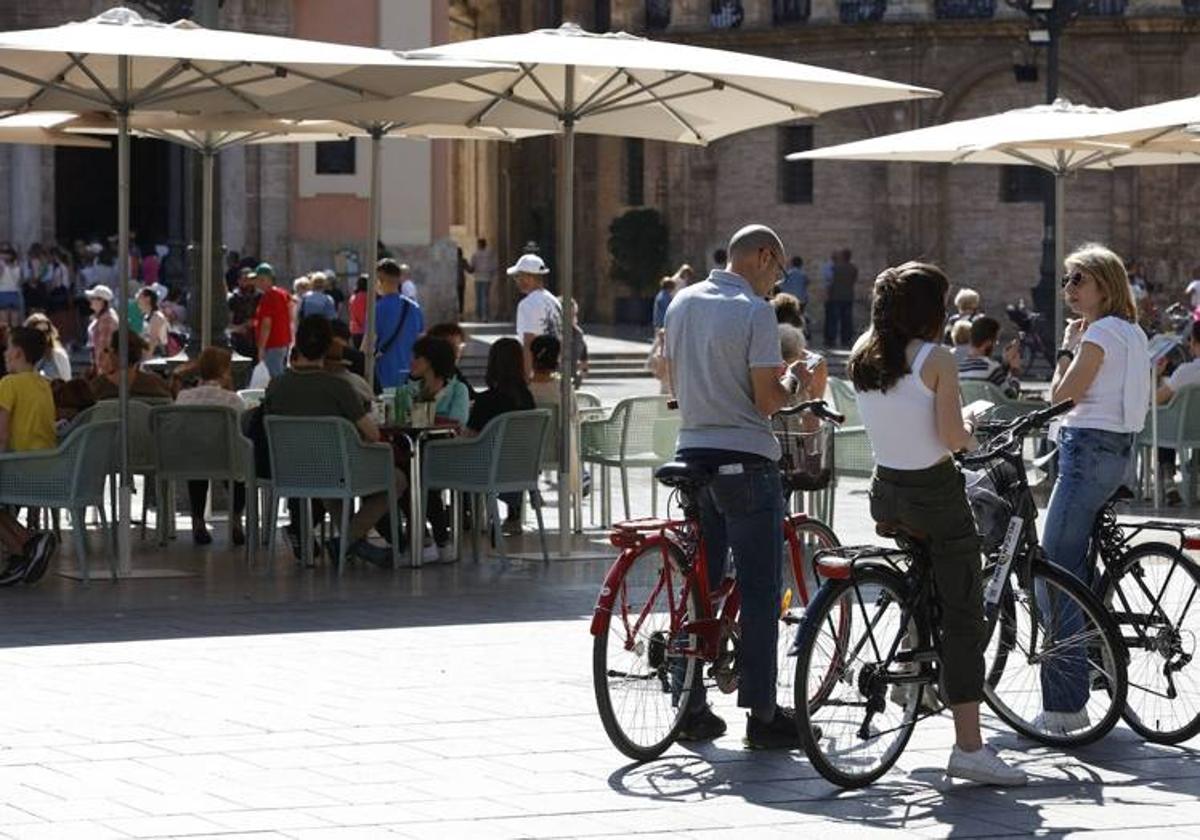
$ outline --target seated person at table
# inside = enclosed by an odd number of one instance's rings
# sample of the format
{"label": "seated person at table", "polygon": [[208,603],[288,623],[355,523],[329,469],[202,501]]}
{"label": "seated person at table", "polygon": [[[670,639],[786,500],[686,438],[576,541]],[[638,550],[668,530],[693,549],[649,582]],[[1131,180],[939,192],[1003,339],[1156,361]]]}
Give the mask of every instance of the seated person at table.
{"label": "seated person at table", "polygon": [[[175,401],[177,405],[206,406],[222,406],[231,408],[240,413],[247,408],[245,401],[232,388],[231,360],[232,352],[226,348],[211,346],[202,351],[196,363],[198,384],[180,391]],[[193,541],[196,545],[207,545],[213,541],[204,518],[210,482],[206,480],[189,480],[187,484],[192,519]],[[243,545],[245,541],[242,518],[246,502],[246,492],[244,482],[234,482],[231,538],[233,545]]]}
{"label": "seated person at table", "polygon": [[[15,327],[10,333],[8,346],[4,354],[8,373],[0,381],[0,451],[17,452],[50,449],[56,446],[54,402],[49,382],[37,372],[36,367],[46,352],[46,337],[38,330],[28,327]],[[44,575],[50,559],[57,547],[57,539],[52,532],[35,532],[22,527],[12,512],[0,510],[0,543],[8,557],[7,565],[0,574],[0,585],[11,585],[21,581],[33,583]]]}
{"label": "seated person at table", "polygon": [[334,339],[333,346],[338,349],[339,358],[347,363],[345,367],[353,374],[360,378],[365,384],[365,354],[352,344],[349,326],[339,318],[331,321]]}
{"label": "seated person at table", "polygon": [[[520,342],[512,338],[502,338],[493,343],[489,351],[485,378],[488,388],[477,397],[469,415],[464,433],[469,436],[479,434],[490,420],[504,413],[535,408],[533,397],[528,387],[525,369],[525,352]],[[507,493],[500,496],[508,508],[508,514],[502,525],[502,532],[509,537],[522,534],[521,493]]]}
{"label": "seated person at table", "polygon": [[[126,361],[128,372],[128,391],[130,398],[151,398],[172,399],[171,388],[161,376],[138,369],[146,351],[146,344],[140,336],[131,333],[128,337],[128,350]],[[120,372],[118,346],[119,334],[114,332],[108,345],[101,349],[99,357],[99,375],[91,380],[92,393],[96,400],[117,399],[119,395],[119,382]]]}
{"label": "seated person at table", "polygon": [[[414,402],[430,401],[435,403],[435,418],[442,422],[451,422],[460,427],[468,421],[469,404],[466,386],[455,378],[456,362],[453,346],[446,340],[426,335],[420,338],[413,344],[411,375],[414,379],[403,386],[408,389]],[[430,489],[427,494],[426,509],[436,548],[436,556],[428,559],[451,563],[455,558],[449,552],[449,515],[440,492]]]}
{"label": "seated person at table", "polygon": [[469,400],[473,402],[478,393],[465,376],[459,367],[467,341],[467,336],[462,326],[455,322],[441,322],[434,325],[427,330],[426,335],[447,340],[454,349],[455,357],[455,378],[466,386],[468,393]]}
{"label": "seated person at table", "polygon": [[[262,402],[263,415],[311,417],[341,416],[355,424],[362,439],[371,442],[380,441],[379,430],[359,396],[345,380],[324,371],[325,359],[333,337],[329,320],[319,315],[304,318],[297,327],[294,357],[291,367],[271,381]],[[391,568],[391,551],[367,542],[366,535],[387,511],[387,494],[379,493],[362,498],[360,508],[350,521],[349,533],[340,536],[348,541],[348,557],[357,557],[382,567]],[[299,504],[294,500],[289,500],[290,523],[288,533],[294,551],[300,557]],[[336,527],[340,522],[340,500],[326,501]],[[401,494],[408,484],[402,475],[397,474],[397,491]],[[326,549],[335,557],[338,545],[332,542]],[[330,453],[313,452],[312,458],[329,457]]]}
{"label": "seated person at table", "polygon": [[[325,359],[325,371],[345,381],[352,386],[358,395],[369,408],[374,398],[375,394],[362,375],[355,371],[352,355],[356,354],[361,358],[363,354],[350,346],[345,324],[336,320],[330,321],[333,338]],[[340,337],[338,328],[340,324],[345,337]]]}
{"label": "seated person at table", "polygon": [[967,358],[958,363],[959,379],[964,380],[985,380],[1001,388],[1008,397],[1015,398],[1019,396],[1020,382],[1017,378],[1020,372],[1019,343],[1014,339],[1003,350],[1003,363],[991,358],[1000,330],[999,321],[983,314],[970,323],[970,348]]}
{"label": "seated person at table", "polygon": [[[1200,321],[1192,324],[1189,334],[1189,347],[1192,360],[1179,365],[1165,380],[1161,378],[1167,363],[1167,355],[1158,359],[1157,372],[1159,382],[1154,399],[1159,406],[1169,402],[1179,390],[1187,386],[1200,385]],[[1162,485],[1167,488],[1165,499],[1168,505],[1174,506],[1180,504],[1182,500],[1179,490],[1174,485],[1176,466],[1176,453],[1174,449],[1159,446],[1158,453],[1158,463]]]}
{"label": "seated person at table", "polygon": [[546,405],[557,406],[561,404],[561,379],[558,373],[561,351],[561,343],[555,336],[543,335],[535,338],[530,346],[530,351],[533,369],[529,389],[536,405]]}

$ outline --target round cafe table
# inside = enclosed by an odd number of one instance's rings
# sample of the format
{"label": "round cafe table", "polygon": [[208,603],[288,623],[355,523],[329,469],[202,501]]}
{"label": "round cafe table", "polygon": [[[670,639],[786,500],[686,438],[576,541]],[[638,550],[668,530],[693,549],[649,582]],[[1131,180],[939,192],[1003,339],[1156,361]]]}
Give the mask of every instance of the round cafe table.
{"label": "round cafe table", "polygon": [[[435,425],[427,427],[397,426],[384,426],[380,428],[381,437],[392,445],[399,466],[407,466],[409,481],[409,537],[410,567],[419,568],[422,564],[424,525],[424,504],[425,488],[421,487],[423,443],[428,440],[455,437],[459,431],[457,425]],[[458,529],[451,526],[452,539],[458,540]],[[452,524],[454,519],[452,511]]]}

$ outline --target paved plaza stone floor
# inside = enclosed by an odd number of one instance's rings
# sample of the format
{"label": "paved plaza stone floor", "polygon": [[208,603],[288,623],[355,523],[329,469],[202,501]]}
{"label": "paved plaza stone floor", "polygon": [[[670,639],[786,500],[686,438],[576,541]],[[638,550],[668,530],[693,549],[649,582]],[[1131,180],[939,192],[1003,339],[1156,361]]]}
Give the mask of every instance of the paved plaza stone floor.
{"label": "paved plaza stone floor", "polygon": [[[742,717],[726,696],[717,697],[717,710],[730,721],[730,734],[708,746],[672,748],[661,760],[635,766],[609,745],[594,708],[588,619],[606,562],[485,560],[391,573],[354,565],[340,579],[325,568],[298,570],[283,543],[273,559],[250,572],[217,523],[213,547],[193,550],[187,532],[165,549],[139,542],[134,565],[175,567],[196,573],[184,578],[81,584],[53,574],[34,588],[0,589],[0,838],[220,837],[225,838],[499,838],[542,837],[764,838],[1065,836],[1200,837],[1200,742],[1172,749],[1144,744],[1122,725],[1100,744],[1066,755],[1025,743],[988,715],[986,737],[1033,776],[1025,789],[1001,790],[946,783],[942,773],[953,733],[947,715],[922,722],[896,770],[868,790],[845,794],[822,781],[800,754],[748,752],[741,748]],[[838,491],[836,527],[846,543],[868,540],[864,482],[845,481]],[[635,510],[649,511],[649,484],[644,474],[634,484]]]}

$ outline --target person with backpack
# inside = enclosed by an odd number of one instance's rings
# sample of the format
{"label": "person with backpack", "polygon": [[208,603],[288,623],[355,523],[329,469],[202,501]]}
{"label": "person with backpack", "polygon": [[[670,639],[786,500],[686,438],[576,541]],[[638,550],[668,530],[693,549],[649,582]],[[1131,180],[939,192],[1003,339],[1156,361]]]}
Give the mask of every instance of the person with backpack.
{"label": "person with backpack", "polygon": [[378,295],[375,313],[376,343],[375,348],[376,383],[382,388],[393,388],[405,383],[410,375],[413,343],[425,330],[423,314],[417,302],[401,294],[399,288],[403,278],[401,266],[392,258],[385,258],[379,261],[377,268]]}

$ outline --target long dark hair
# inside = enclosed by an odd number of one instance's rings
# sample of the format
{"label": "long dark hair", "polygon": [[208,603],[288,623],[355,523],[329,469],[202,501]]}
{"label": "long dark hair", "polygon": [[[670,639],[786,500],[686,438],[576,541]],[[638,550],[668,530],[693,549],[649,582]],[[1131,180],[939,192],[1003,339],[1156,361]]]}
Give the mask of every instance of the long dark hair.
{"label": "long dark hair", "polygon": [[873,292],[870,330],[850,354],[848,372],[857,391],[877,390],[885,392],[905,375],[911,372],[906,356],[907,345],[913,338],[936,342],[941,332],[949,283],[941,269],[931,264],[916,262],[907,262],[899,266],[886,269],[876,277]]}
{"label": "long dark hair", "polygon": [[489,350],[485,379],[488,388],[511,394],[518,394],[522,389],[527,390],[524,349],[519,341],[513,338],[501,338],[492,344]]}

